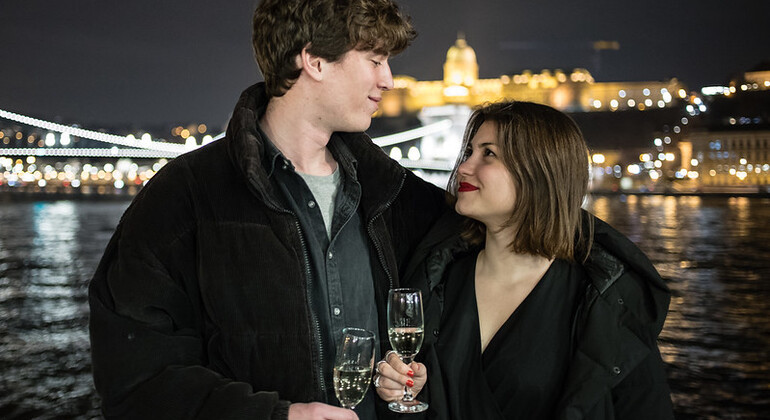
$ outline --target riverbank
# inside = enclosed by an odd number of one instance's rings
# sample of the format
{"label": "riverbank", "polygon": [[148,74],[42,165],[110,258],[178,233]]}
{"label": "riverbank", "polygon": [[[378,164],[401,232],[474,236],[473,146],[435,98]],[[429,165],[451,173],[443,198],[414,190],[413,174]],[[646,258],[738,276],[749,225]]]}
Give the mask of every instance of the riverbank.
{"label": "riverbank", "polygon": [[122,193],[108,194],[99,194],[69,193],[57,192],[35,191],[16,191],[0,190],[0,203],[28,202],[33,201],[58,201],[62,200],[112,202],[115,201],[131,201],[135,196],[135,194]]}
{"label": "riverbank", "polygon": [[[125,191],[111,193],[52,192],[44,191],[26,191],[0,190],[0,203],[16,202],[69,200],[78,201],[131,201],[137,194],[131,194]],[[711,197],[738,197],[761,198],[770,198],[770,191],[723,190],[706,192],[702,191],[627,191],[598,190],[589,192],[589,196],[605,197],[624,196],[688,196]]]}
{"label": "riverbank", "polygon": [[743,197],[770,198],[770,191],[756,191],[734,190],[712,191],[708,192],[700,191],[622,191],[598,190],[589,192],[589,195],[596,196],[626,196],[630,195],[645,196],[688,196],[711,197]]}

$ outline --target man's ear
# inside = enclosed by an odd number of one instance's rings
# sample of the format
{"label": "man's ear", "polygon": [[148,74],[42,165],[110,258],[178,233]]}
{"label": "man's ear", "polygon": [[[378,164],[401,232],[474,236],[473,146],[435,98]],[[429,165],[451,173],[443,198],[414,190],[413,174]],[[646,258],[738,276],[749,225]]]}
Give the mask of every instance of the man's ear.
{"label": "man's ear", "polygon": [[310,43],[308,43],[296,58],[298,67],[305,73],[313,79],[319,81],[323,79],[323,73],[322,71],[328,63],[326,60],[309,52]]}

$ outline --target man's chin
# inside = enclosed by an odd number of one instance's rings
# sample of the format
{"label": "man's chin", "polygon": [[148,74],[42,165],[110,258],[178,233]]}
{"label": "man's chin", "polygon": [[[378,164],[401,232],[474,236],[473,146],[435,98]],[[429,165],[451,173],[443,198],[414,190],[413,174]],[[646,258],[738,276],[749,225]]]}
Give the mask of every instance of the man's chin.
{"label": "man's chin", "polygon": [[363,132],[367,130],[371,125],[372,120],[371,116],[366,116],[365,118],[363,117],[357,119],[351,118],[344,119],[339,117],[340,124],[336,126],[334,131],[341,132]]}
{"label": "man's chin", "polygon": [[363,132],[369,129],[371,125],[372,120],[373,119],[369,118],[365,121],[361,121],[360,123],[356,124],[355,123],[355,127],[351,127],[350,132]]}

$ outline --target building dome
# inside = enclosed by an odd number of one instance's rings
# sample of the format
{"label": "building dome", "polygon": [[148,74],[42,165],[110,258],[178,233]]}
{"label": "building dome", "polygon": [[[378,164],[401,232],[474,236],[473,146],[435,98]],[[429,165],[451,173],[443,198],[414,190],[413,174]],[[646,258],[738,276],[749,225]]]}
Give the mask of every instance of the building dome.
{"label": "building dome", "polygon": [[477,63],[475,51],[467,43],[463,36],[461,34],[456,41],[456,43],[447,50],[446,62],[451,62],[459,64],[464,63],[475,65]]}
{"label": "building dome", "polygon": [[444,66],[444,81],[447,86],[459,85],[462,86],[472,86],[478,79],[478,66],[475,51],[466,42],[463,35],[460,34],[454,45],[448,49]]}

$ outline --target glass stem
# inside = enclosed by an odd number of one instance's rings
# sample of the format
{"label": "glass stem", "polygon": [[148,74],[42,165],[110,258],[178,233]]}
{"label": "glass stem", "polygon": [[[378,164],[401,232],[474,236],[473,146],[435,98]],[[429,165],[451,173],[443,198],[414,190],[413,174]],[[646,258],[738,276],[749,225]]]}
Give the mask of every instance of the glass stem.
{"label": "glass stem", "polygon": [[[405,402],[409,402],[414,401],[414,396],[411,391],[411,387],[405,386],[404,389],[403,401]],[[412,358],[402,357],[402,360],[405,364],[410,365],[412,360],[410,359]]]}

